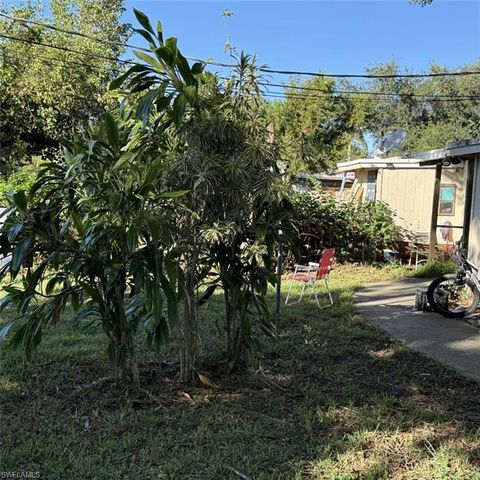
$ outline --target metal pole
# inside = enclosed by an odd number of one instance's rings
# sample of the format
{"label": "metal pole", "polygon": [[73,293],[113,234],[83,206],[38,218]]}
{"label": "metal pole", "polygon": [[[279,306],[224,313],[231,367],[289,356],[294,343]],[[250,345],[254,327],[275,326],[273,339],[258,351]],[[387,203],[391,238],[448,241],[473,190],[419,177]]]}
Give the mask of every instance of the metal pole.
{"label": "metal pole", "polygon": [[431,263],[435,261],[437,257],[437,236],[436,234],[437,230],[438,218],[439,204],[440,194],[440,190],[442,175],[442,163],[438,163],[436,167],[435,176],[432,211],[430,233],[430,238],[429,253],[428,262]]}
{"label": "metal pole", "polygon": [[278,254],[277,257],[277,269],[276,273],[277,275],[276,292],[275,315],[275,319],[279,319],[280,315],[281,295],[281,282],[283,259],[283,251],[282,234],[283,234],[282,230],[279,230]]}

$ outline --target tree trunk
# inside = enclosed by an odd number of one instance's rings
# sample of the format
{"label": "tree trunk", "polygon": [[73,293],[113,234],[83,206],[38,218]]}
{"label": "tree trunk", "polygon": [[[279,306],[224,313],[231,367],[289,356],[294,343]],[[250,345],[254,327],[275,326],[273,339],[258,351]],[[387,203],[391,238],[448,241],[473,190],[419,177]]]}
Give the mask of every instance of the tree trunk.
{"label": "tree trunk", "polygon": [[223,289],[224,289],[225,322],[226,347],[226,351],[227,359],[230,360],[233,354],[234,334],[235,321],[236,313],[235,305],[232,304],[231,299],[230,292],[227,286],[224,285]]}
{"label": "tree trunk", "polygon": [[180,379],[183,384],[192,385],[195,383],[195,366],[197,342],[197,330],[198,328],[194,303],[195,285],[195,260],[192,256],[189,260],[185,273],[183,320],[183,342],[181,356],[181,370]]}

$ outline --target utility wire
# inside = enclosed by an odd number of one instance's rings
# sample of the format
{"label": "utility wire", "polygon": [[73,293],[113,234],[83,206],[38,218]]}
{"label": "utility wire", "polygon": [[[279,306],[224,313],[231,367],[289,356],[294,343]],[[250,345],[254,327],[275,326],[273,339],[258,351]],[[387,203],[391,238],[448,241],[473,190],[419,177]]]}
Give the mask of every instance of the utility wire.
{"label": "utility wire", "polygon": [[39,26],[63,33],[77,36],[98,42],[113,46],[124,47],[140,50],[147,52],[151,51],[147,48],[139,47],[125,43],[119,42],[92,36],[77,31],[65,29],[49,24],[33,20],[13,16],[0,12],[0,16],[11,20],[18,23],[26,24],[30,24]]}
{"label": "utility wire", "polygon": [[413,78],[423,78],[442,77],[457,76],[480,75],[480,71],[441,72],[424,74],[335,74],[314,72],[296,71],[276,70],[264,67],[259,67],[259,70],[266,73],[272,73],[284,75],[295,75],[310,76],[326,78],[355,78],[378,79]]}
{"label": "utility wire", "polygon": [[[268,98],[285,100],[289,98],[294,98],[302,100],[315,98],[322,99],[330,99],[334,101],[338,100],[343,97],[339,95],[335,96],[328,94],[325,90],[315,89],[308,89],[321,92],[322,93],[314,95],[283,91],[282,92],[272,91],[266,91],[262,92],[262,96]],[[48,65],[50,61],[62,64],[70,64],[85,67],[96,68],[96,66],[89,63],[81,62],[68,59],[49,57],[36,54],[34,58],[44,60]],[[480,99],[480,97],[454,97],[452,98],[420,98],[420,102],[440,101],[443,102],[463,102],[475,99]],[[348,97],[344,96],[343,98],[347,98],[350,100],[359,101],[376,102],[381,101],[381,99],[375,98],[370,98]],[[263,86],[286,87],[286,86],[262,82],[258,84]],[[175,90],[167,86],[167,93],[173,93]],[[349,92],[343,91],[332,91],[332,93],[339,93],[343,94]],[[224,80],[229,80],[225,77],[219,77]],[[359,94],[364,92],[355,92]]]}
{"label": "utility wire", "polygon": [[[336,74],[301,71],[277,70],[265,67],[259,67],[259,71],[284,75],[297,75],[318,77],[325,78],[366,78],[379,79],[383,78],[387,79],[402,78],[423,78],[440,77],[457,76],[480,75],[480,71],[441,72],[422,74]],[[92,36],[75,31],[65,29],[41,22],[12,16],[0,12],[0,16],[11,20],[18,23],[30,23],[71,35],[77,35],[98,42],[144,51],[151,51],[147,49],[126,43],[111,41]],[[228,68],[233,68],[237,65],[223,63],[191,57],[186,57],[187,59],[211,65]],[[129,61],[122,61],[128,64]]]}
{"label": "utility wire", "polygon": [[312,87],[296,85],[291,85],[279,84],[268,82],[267,83],[259,82],[260,85],[276,87],[282,87],[287,91],[290,89],[307,91],[329,93],[340,93],[349,94],[383,96],[415,97],[430,98],[435,99],[439,98],[472,99],[476,99],[480,97],[472,95],[468,96],[460,95],[430,94],[404,93],[397,93],[373,91],[349,90],[328,90]]}
{"label": "utility wire", "polygon": [[3,38],[28,44],[37,45],[64,51],[72,53],[78,54],[92,58],[104,59],[125,64],[130,64],[134,65],[139,63],[129,60],[122,60],[115,57],[107,56],[99,54],[92,55],[92,54],[68,48],[69,47],[62,47],[45,43],[30,39],[24,39],[3,34],[0,34],[0,37]]}
{"label": "utility wire", "polygon": [[[286,92],[271,92],[282,94],[283,98],[294,97],[298,97],[298,95],[294,95],[293,92],[288,92],[288,89],[317,92],[320,95],[314,97],[310,94],[309,98],[322,98],[321,94],[324,94],[323,98],[339,98],[331,96],[334,94],[343,95],[363,95],[401,97],[416,97],[431,101],[456,101],[480,99],[480,96],[427,95],[365,91],[331,90],[330,94],[325,90],[309,87],[290,85],[285,85],[268,82],[259,82],[260,85],[268,87],[278,87],[286,89]],[[113,57],[83,52],[66,47],[62,47],[41,42],[29,39],[24,39],[7,35],[0,34],[0,37],[28,44],[36,45],[82,55],[94,59],[104,59],[131,65],[143,65],[140,63],[129,60],[123,60]],[[93,65],[66,59],[57,59],[46,57],[42,57],[37,55],[37,57],[50,61],[62,62],[95,68]],[[358,97],[356,98],[350,96],[346,98],[353,100],[380,100],[378,99],[367,99]],[[219,78],[225,79],[224,76]]]}

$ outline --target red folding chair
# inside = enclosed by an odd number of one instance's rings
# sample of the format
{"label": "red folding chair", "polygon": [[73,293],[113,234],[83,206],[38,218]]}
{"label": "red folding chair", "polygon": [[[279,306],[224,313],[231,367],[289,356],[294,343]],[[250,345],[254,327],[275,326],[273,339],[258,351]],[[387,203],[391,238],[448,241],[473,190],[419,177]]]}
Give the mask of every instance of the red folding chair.
{"label": "red folding chair", "polygon": [[302,300],[307,284],[312,285],[313,294],[318,306],[321,306],[317,293],[316,282],[323,280],[330,300],[330,305],[333,305],[333,298],[330,291],[328,283],[329,274],[331,270],[335,253],[335,249],[331,248],[323,251],[319,263],[311,262],[306,266],[302,265],[295,265],[294,273],[289,278],[291,281],[288,291],[285,303],[287,306],[289,300],[292,287],[295,281],[303,282],[303,285],[299,299],[296,303],[300,302]]}

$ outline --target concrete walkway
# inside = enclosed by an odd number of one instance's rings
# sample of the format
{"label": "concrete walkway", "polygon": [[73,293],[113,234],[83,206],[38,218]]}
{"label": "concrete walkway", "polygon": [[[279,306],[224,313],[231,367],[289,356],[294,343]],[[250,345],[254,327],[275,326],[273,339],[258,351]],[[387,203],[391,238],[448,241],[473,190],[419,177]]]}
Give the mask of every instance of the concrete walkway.
{"label": "concrete walkway", "polygon": [[434,313],[416,311],[413,306],[416,288],[428,285],[429,281],[420,281],[416,279],[407,279],[401,281],[370,284],[358,290],[354,297],[354,301],[358,310],[371,322],[386,331],[393,337],[403,341],[407,346],[443,363],[453,368],[464,375],[480,382],[480,329],[468,324],[462,320],[448,319]]}

